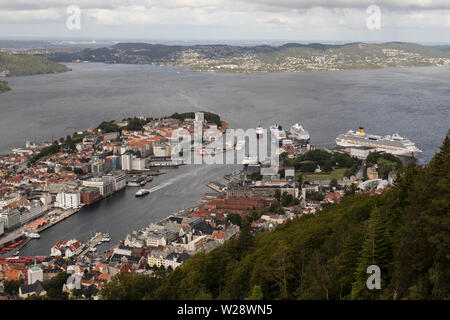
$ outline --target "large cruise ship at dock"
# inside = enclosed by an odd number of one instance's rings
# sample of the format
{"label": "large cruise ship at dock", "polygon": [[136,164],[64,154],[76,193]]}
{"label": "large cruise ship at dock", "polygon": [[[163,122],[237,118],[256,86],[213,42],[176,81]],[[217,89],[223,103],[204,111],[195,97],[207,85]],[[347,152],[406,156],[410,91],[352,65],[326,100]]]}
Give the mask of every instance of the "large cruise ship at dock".
{"label": "large cruise ship at dock", "polygon": [[389,153],[401,156],[414,156],[422,151],[418,148],[409,139],[402,137],[396,133],[395,134],[382,136],[367,134],[364,129],[361,127],[356,131],[350,130],[344,134],[340,134],[336,139],[336,143],[338,146],[350,148],[372,148],[376,151]]}
{"label": "large cruise ship at dock", "polygon": [[302,142],[306,144],[309,143],[310,137],[309,132],[302,127],[299,123],[295,123],[297,124],[292,125],[290,129],[290,132],[293,139],[297,141]]}

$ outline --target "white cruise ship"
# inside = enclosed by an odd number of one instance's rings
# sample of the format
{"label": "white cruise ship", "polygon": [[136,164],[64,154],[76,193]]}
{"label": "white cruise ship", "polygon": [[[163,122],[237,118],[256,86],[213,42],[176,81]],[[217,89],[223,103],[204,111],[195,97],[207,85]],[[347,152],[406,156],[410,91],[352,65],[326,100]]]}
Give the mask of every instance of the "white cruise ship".
{"label": "white cruise ship", "polygon": [[350,147],[359,148],[363,147],[376,149],[376,151],[380,151],[397,155],[409,156],[413,155],[414,156],[422,151],[418,148],[409,139],[402,137],[396,133],[392,135],[379,136],[367,134],[361,126],[358,131],[349,130],[347,133],[339,135],[336,139],[336,145],[343,147]]}
{"label": "white cruise ship", "polygon": [[282,140],[287,138],[286,133],[282,128],[282,126],[277,124],[272,126],[271,125],[270,129],[272,136],[276,138],[278,140]]}
{"label": "white cruise ship", "polygon": [[259,126],[256,129],[256,135],[259,140],[260,137],[261,139],[263,135],[265,130],[263,127]]}
{"label": "white cruise ship", "polygon": [[309,132],[304,129],[299,123],[295,123],[297,124],[292,125],[290,129],[291,134],[293,139],[299,141],[307,143],[309,143],[310,137]]}

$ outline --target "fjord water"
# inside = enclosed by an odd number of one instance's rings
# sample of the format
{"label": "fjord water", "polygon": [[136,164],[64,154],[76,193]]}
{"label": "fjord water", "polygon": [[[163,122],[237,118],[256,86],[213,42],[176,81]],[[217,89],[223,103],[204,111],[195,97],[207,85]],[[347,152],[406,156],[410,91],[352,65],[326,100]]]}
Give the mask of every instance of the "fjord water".
{"label": "fjord water", "polygon": [[[362,126],[370,133],[383,135],[397,132],[413,141],[424,152],[419,155],[419,162],[427,162],[439,147],[449,127],[450,119],[450,66],[331,72],[238,74],[228,73],[192,72],[179,68],[138,65],[114,65],[82,63],[68,65],[74,70],[68,73],[8,78],[12,91],[0,94],[0,153],[7,153],[12,146],[23,146],[26,140],[36,141],[55,139],[98,124],[104,120],[121,119],[137,115],[157,117],[174,113],[201,110],[217,113],[234,128],[254,128],[259,125],[267,127],[277,122],[287,128],[298,121],[310,132],[312,145],[333,146],[335,137],[342,132]],[[141,200],[134,198],[135,189],[128,189],[81,211],[77,214],[42,233],[40,240],[34,240],[21,251],[21,255],[49,254],[49,248],[58,240],[73,238],[85,240],[95,231],[110,232],[114,243],[131,231],[194,204],[200,195],[210,191],[204,184],[234,169],[223,166],[186,166],[166,175],[155,178],[151,186],[165,185]]]}

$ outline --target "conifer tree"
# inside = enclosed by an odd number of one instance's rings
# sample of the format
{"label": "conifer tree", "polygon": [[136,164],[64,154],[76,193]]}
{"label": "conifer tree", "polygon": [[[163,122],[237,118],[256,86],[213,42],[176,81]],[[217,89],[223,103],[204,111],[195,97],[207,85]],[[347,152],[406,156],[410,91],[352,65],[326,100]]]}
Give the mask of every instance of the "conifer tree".
{"label": "conifer tree", "polygon": [[[386,225],[384,216],[376,206],[371,211],[370,217],[367,224],[367,228],[366,237],[361,252],[355,277],[356,279],[352,287],[352,299],[372,299],[381,297],[380,291],[383,291],[387,284],[389,265],[392,256],[392,252],[386,229]],[[375,265],[379,267],[381,271],[381,290],[375,289],[369,290],[366,285],[366,281],[370,275],[367,272],[367,268],[372,265]]]}

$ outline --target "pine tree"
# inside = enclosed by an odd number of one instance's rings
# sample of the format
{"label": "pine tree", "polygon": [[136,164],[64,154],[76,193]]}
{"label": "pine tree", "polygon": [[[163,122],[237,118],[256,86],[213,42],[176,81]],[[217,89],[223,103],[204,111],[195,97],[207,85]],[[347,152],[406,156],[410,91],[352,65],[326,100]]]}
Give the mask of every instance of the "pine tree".
{"label": "pine tree", "polygon": [[[352,299],[372,299],[381,297],[381,292],[385,292],[385,288],[387,284],[390,263],[392,255],[392,251],[386,230],[386,225],[384,216],[376,206],[371,211],[369,221],[368,219],[366,237],[361,252],[355,277],[356,279],[352,287]],[[370,275],[367,272],[367,268],[372,265],[375,265],[379,267],[381,271],[381,290],[369,290],[366,286],[366,281]]]}

